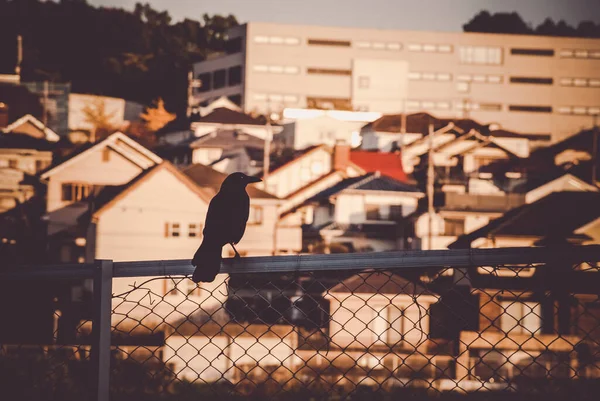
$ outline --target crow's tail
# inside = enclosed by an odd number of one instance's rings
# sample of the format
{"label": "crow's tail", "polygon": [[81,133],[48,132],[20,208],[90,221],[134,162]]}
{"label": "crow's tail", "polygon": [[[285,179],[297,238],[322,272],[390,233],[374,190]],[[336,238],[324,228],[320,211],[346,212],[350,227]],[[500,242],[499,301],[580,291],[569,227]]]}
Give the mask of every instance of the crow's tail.
{"label": "crow's tail", "polygon": [[204,240],[195,254],[192,260],[192,265],[196,267],[192,277],[192,280],[197,283],[201,281],[204,282],[211,282],[214,280],[220,269],[222,250],[222,246]]}

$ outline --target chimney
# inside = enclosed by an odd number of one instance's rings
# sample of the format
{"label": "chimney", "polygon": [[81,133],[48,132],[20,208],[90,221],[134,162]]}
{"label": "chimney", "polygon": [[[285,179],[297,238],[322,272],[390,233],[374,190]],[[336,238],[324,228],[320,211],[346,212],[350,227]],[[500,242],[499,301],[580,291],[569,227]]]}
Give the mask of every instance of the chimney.
{"label": "chimney", "polygon": [[333,157],[333,171],[343,170],[347,168],[350,162],[350,145],[346,143],[346,142],[342,140],[338,140],[334,146]]}

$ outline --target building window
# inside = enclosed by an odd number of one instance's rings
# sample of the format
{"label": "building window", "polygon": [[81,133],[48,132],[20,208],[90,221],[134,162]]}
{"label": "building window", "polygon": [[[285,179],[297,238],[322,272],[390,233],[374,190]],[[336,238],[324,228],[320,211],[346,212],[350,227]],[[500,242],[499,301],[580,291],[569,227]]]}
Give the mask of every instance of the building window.
{"label": "building window", "polygon": [[309,109],[340,110],[352,110],[352,104],[350,99],[344,98],[325,98],[307,97],[307,106]]}
{"label": "building window", "polygon": [[555,53],[556,52],[552,49],[544,49],[524,48],[512,48],[511,51],[511,55],[515,55],[538,56],[553,57]]}
{"label": "building window", "polygon": [[360,76],[358,82],[358,87],[361,88],[369,88],[370,84],[370,78],[367,76]]}
{"label": "building window", "polygon": [[456,80],[462,82],[490,83],[498,84],[503,82],[503,78],[502,80],[502,75],[495,75],[473,74],[461,74],[456,76]]}
{"label": "building window", "polygon": [[13,169],[17,169],[18,167],[18,160],[14,159],[10,159],[9,158],[8,163],[9,168]]}
{"label": "building window", "polygon": [[403,216],[403,212],[402,205],[390,205],[389,212],[389,220],[396,221],[397,221],[401,220]]}
{"label": "building window", "polygon": [[165,223],[165,228],[164,235],[166,238],[171,237],[180,237],[180,224],[178,223]]}
{"label": "building window", "polygon": [[202,236],[203,225],[202,224],[190,223],[188,227],[188,237],[193,238]]}
{"label": "building window", "polygon": [[263,220],[263,208],[259,206],[250,206],[248,222],[246,223],[249,225],[258,225],[262,224]]}
{"label": "building window", "polygon": [[205,72],[207,73],[198,74],[197,78],[201,81],[201,85],[198,89],[199,92],[207,92],[212,90],[212,74],[209,72]]}
{"label": "building window", "polygon": [[464,219],[452,218],[445,218],[444,221],[445,232],[443,233],[447,236],[459,236],[464,234]]}
{"label": "building window", "polygon": [[240,66],[233,66],[235,67],[230,67],[228,70],[228,82],[229,86],[233,86],[238,85],[242,83],[242,67]]}
{"label": "building window", "polygon": [[503,310],[500,316],[500,323],[503,333],[526,334],[528,335],[538,333],[541,329],[541,307],[539,303],[529,302],[501,301],[501,306]]}
{"label": "building window", "polygon": [[561,49],[559,53],[561,58],[581,58],[600,59],[600,50],[596,49],[592,50],[578,49]]}
{"label": "building window", "polygon": [[241,107],[242,99],[241,95],[237,94],[238,95],[232,95],[228,96],[228,99],[235,104]]}
{"label": "building window", "polygon": [[343,40],[324,39],[308,39],[307,41],[308,45],[328,46],[345,47],[350,47],[352,42]]}
{"label": "building window", "polygon": [[380,206],[378,205],[370,205],[366,204],[365,207],[366,216],[366,220],[381,220],[382,216],[381,217]]}
{"label": "building window", "polygon": [[498,47],[469,46],[468,46],[464,46],[459,48],[459,54],[460,62],[464,64],[491,65],[498,65],[502,64],[502,48]]}
{"label": "building window", "polygon": [[560,84],[563,86],[567,86],[588,87],[600,87],[600,78],[577,78],[565,77],[560,79]]}
{"label": "building window", "polygon": [[552,107],[550,106],[544,106],[522,105],[509,105],[509,111],[526,112],[547,113],[551,113],[552,111]]}
{"label": "building window", "polygon": [[437,81],[451,81],[452,75],[448,73],[432,72],[409,72],[408,77],[411,80]]}
{"label": "building window", "polygon": [[446,53],[450,53],[453,51],[453,47],[451,45],[443,44],[430,44],[412,43],[407,46],[407,50],[414,52],[429,52]]}
{"label": "building window", "polygon": [[479,103],[478,106],[479,106],[478,109],[480,111],[502,111],[502,106],[501,104],[493,103]]}
{"label": "building window", "polygon": [[561,106],[557,108],[558,113],[562,114],[575,115],[590,115],[594,116],[600,114],[600,107],[574,106]]}
{"label": "building window", "polygon": [[218,89],[222,88],[226,86],[226,82],[227,74],[225,69],[219,69],[221,70],[216,70],[214,73],[214,89]]}
{"label": "building window", "polygon": [[256,65],[252,68],[257,72],[265,73],[288,74],[297,74],[301,71],[298,66],[292,66],[270,65]]}
{"label": "building window", "polygon": [[226,41],[225,46],[225,50],[227,54],[233,54],[238,53],[242,51],[243,42],[242,41],[242,37],[235,37],[237,38],[232,38]]}
{"label": "building window", "polygon": [[333,75],[337,75],[350,76],[351,74],[351,70],[343,69],[318,68],[314,68],[311,67],[307,68],[307,74],[314,74]]}
{"label": "building window", "polygon": [[62,186],[62,193],[61,200],[68,202],[75,202],[83,200],[89,196],[90,188],[91,187],[89,184],[73,183],[63,183]]}
{"label": "building window", "polygon": [[268,36],[254,36],[254,42],[260,44],[265,44],[286,45],[300,45],[300,40],[296,37],[290,37]]}
{"label": "building window", "polygon": [[529,84],[548,85],[552,85],[553,83],[553,78],[530,77],[529,77],[510,77],[510,82],[512,83]]}

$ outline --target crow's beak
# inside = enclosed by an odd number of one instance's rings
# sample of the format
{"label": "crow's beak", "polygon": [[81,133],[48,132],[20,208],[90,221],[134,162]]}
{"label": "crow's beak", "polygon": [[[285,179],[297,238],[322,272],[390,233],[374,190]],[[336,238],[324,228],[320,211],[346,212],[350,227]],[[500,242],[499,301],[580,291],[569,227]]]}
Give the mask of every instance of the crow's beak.
{"label": "crow's beak", "polygon": [[248,183],[253,183],[262,182],[262,180],[260,178],[256,177],[249,176],[247,179]]}

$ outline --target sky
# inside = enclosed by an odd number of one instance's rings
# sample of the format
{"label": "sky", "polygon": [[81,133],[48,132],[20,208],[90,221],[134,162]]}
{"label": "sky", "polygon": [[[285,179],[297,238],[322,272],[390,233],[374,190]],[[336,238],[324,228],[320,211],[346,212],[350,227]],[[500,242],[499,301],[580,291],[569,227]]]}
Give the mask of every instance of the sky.
{"label": "sky", "polygon": [[577,25],[580,21],[590,19],[600,23],[600,0],[211,0],[88,0],[90,4],[125,8],[131,10],[136,2],[150,3],[157,10],[167,10],[176,22],[184,18],[201,19],[202,14],[234,14],[241,23],[249,21],[370,28],[415,30],[456,31],[462,30],[462,26],[481,10],[487,10],[491,12],[508,12],[517,11],[526,22],[530,22],[535,26],[548,17],[556,21],[563,19],[572,25]]}

